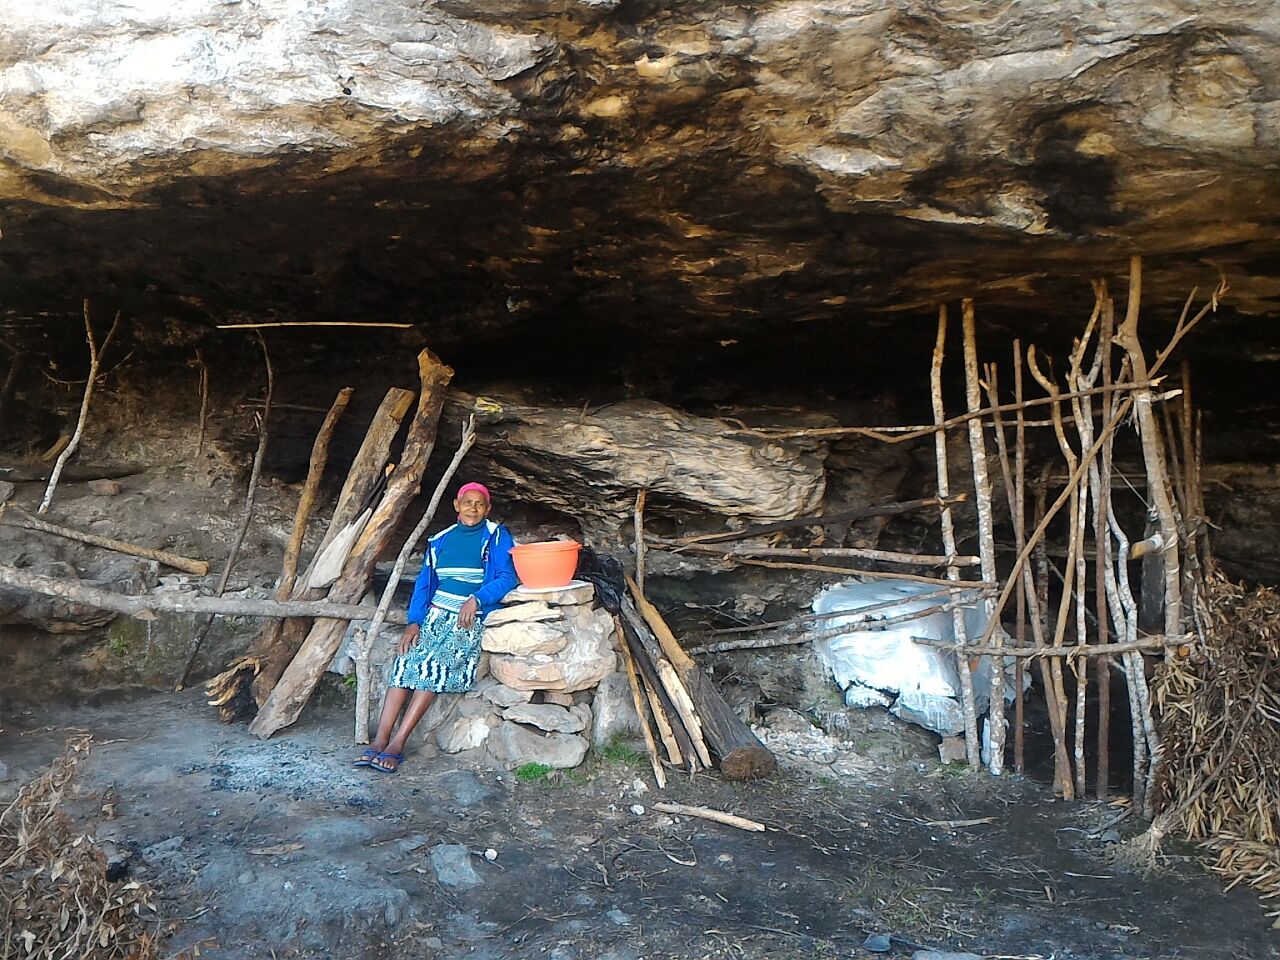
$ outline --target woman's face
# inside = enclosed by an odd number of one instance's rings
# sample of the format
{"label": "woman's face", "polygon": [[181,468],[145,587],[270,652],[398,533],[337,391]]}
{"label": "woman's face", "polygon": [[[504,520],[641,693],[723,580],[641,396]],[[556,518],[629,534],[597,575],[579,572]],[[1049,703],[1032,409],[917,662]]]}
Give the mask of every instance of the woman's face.
{"label": "woman's face", "polygon": [[466,492],[454,501],[454,507],[461,523],[470,527],[480,523],[488,516],[490,505],[483,495],[474,490]]}

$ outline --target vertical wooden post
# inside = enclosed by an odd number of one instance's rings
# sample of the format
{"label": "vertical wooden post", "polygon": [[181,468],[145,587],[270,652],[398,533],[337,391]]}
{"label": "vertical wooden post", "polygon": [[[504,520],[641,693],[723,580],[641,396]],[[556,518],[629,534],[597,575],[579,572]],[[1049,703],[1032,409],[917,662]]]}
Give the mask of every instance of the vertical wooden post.
{"label": "vertical wooden post", "polygon": [[[974,416],[968,421],[968,435],[974,481],[978,526],[979,553],[983,580],[992,583],[997,582],[991,485],[989,475],[985,440],[981,418]],[[1005,725],[1004,705],[1004,657],[992,657],[992,664],[988,720],[991,748],[988,770],[997,777],[1004,772]],[[981,407],[981,400],[976,341],[974,307],[972,299],[964,299],[962,306],[963,346],[966,387],[967,412],[974,415]],[[988,619],[995,615],[991,599],[982,599],[981,608]],[[992,633],[991,642],[998,647],[1003,644],[1004,630],[998,629]]]}
{"label": "vertical wooden post", "polygon": [[[1182,608],[1178,534],[1161,445],[1159,426],[1153,411],[1150,387],[1137,387],[1135,391],[1134,402],[1148,483],[1148,494],[1155,511],[1163,542],[1164,616],[1164,634],[1170,639],[1182,634]],[[1142,262],[1140,257],[1131,257],[1130,278],[1126,315],[1117,332],[1117,342],[1127,351],[1134,382],[1143,383],[1150,379],[1145,355],[1137,334],[1140,310],[1142,281]]]}
{"label": "vertical wooden post", "polygon": [[[1110,454],[1112,443],[1108,439],[1103,456],[1105,467],[1099,472],[1096,458],[1090,469],[1089,484],[1094,506],[1095,572],[1095,589],[1098,644],[1108,644],[1110,626],[1109,593],[1106,587],[1106,576],[1110,569],[1107,547],[1109,535],[1107,513],[1109,508]],[[1096,784],[1095,792],[1098,799],[1105,799],[1109,792],[1111,656],[1095,656],[1098,716]],[[1114,321],[1113,304],[1103,285],[1099,290],[1103,300],[1098,348],[1103,386],[1112,385],[1111,355]],[[1105,421],[1109,393],[1104,394],[1099,405]],[[1084,406],[1092,418],[1092,402]]]}
{"label": "vertical wooden post", "polygon": [[[1023,385],[1023,354],[1020,340],[1014,340],[1014,399],[1019,406],[1016,415],[1015,450],[1013,494],[1013,510],[1016,550],[1019,557],[1025,546],[1026,483],[1025,478],[1025,413],[1021,406],[1024,398]],[[1025,770],[1025,730],[1024,657],[1017,657],[1015,667],[1015,738],[1014,757],[1015,771],[1021,775]],[[1019,577],[1016,589],[1016,617],[1015,638],[1018,646],[1024,646],[1026,641],[1029,571],[1024,567],[1024,575]]]}
{"label": "vertical wooden post", "polygon": [[[981,764],[975,700],[970,662],[964,650],[956,650],[957,668],[961,686],[961,699],[966,735],[966,757],[970,767],[977,769]],[[931,365],[931,394],[935,425],[941,425],[946,419],[943,401],[941,374],[945,350],[947,315],[945,306],[940,306],[936,342]],[[939,429],[934,433],[938,495],[939,499],[946,500],[950,494],[946,430]],[[957,556],[953,519],[950,506],[944,503],[941,509],[941,528],[945,556]],[[956,644],[963,644],[968,641],[959,590],[951,593],[951,608]],[[953,564],[947,567],[947,580],[959,582],[959,568]]]}
{"label": "vertical wooden post", "polygon": [[645,555],[644,512],[648,490],[642,489],[637,492],[634,510],[634,535],[636,562],[636,583],[642,595],[645,587],[646,560]]}

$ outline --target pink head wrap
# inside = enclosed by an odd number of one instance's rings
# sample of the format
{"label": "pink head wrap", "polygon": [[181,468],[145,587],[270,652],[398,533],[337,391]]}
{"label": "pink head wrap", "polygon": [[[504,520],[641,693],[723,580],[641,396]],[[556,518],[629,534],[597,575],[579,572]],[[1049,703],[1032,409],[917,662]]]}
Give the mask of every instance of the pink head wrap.
{"label": "pink head wrap", "polygon": [[465,493],[473,491],[480,493],[484,498],[487,503],[491,503],[491,498],[489,490],[483,484],[476,482],[469,482],[460,487],[457,493],[457,498],[460,499]]}

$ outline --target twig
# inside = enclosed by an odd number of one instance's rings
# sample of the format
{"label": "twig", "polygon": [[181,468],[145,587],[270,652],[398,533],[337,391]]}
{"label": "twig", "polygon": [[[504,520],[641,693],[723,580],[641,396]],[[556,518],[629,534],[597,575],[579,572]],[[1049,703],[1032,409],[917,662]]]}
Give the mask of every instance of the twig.
{"label": "twig", "polygon": [[867,613],[875,612],[896,607],[908,602],[915,602],[947,595],[952,591],[946,590],[937,590],[883,601],[853,610],[836,610],[824,613],[812,613],[784,620],[714,630],[705,635],[718,636],[757,632],[794,626],[810,622]]}
{"label": "twig", "polygon": [[[896,625],[921,619],[954,609],[953,603],[949,602],[887,618],[859,617],[861,610],[844,611],[844,615],[852,618],[850,623],[818,632],[779,637],[751,638],[713,643],[689,648],[687,652],[692,655],[699,655],[743,649],[761,649],[794,645],[842,636],[856,632],[874,632]],[[913,601],[918,598],[904,598],[896,603]]]}
{"label": "twig", "polygon": [[[762,567],[772,569],[785,569],[834,574],[846,577],[860,576],[869,578],[897,580],[939,586],[949,585],[951,581],[935,577],[888,571],[874,571],[848,567],[784,561],[777,561],[736,556],[712,549],[697,549],[696,552],[714,557],[730,565],[736,564]],[[961,581],[961,586],[966,589],[981,588],[995,588],[998,584],[981,581]],[[693,550],[693,546],[686,546],[684,550]]]}
{"label": "twig", "polygon": [[945,641],[918,637],[913,639],[917,642],[950,650],[962,651],[971,655],[995,655],[998,650],[1004,656],[1027,658],[1070,658],[1100,656],[1137,651],[1157,651],[1175,650],[1188,642],[1188,637],[1170,638],[1157,637],[1128,642],[1087,645],[1068,645],[1018,648],[975,645],[957,645]]}
{"label": "twig", "polygon": [[698,807],[675,803],[660,802],[653,804],[653,809],[664,813],[688,816],[715,822],[751,832],[765,832],[765,825],[756,821],[704,807]]}
{"label": "twig", "polygon": [[976,566],[981,562],[979,556],[963,555],[946,556],[908,553],[867,548],[820,547],[800,548],[775,547],[751,544],[740,544],[725,548],[707,547],[700,544],[688,544],[656,537],[649,537],[647,542],[656,547],[661,547],[675,553],[686,551],[721,556],[744,557],[772,557],[806,559],[835,558],[847,557],[903,565],[932,566],[950,565],[963,566]]}
{"label": "twig", "polygon": [[198,434],[196,458],[203,456],[207,426],[207,418],[209,398],[209,372],[201,351],[197,348],[195,361],[198,368],[199,393],[200,401]]}
{"label": "twig", "polygon": [[83,434],[102,359],[119,326],[122,314],[118,311],[100,350],[93,333],[89,300],[85,299],[83,303],[83,313],[86,336],[90,359],[90,365],[75,429],[70,440],[58,456],[52,471],[37,513],[44,514],[48,512],[63,469],[66,463],[79,447]]}
{"label": "twig", "polygon": [[279,322],[267,322],[228,324],[217,325],[215,329],[224,330],[239,330],[296,327],[346,327],[409,329],[413,327],[412,323],[392,322],[334,321],[281,321]]}

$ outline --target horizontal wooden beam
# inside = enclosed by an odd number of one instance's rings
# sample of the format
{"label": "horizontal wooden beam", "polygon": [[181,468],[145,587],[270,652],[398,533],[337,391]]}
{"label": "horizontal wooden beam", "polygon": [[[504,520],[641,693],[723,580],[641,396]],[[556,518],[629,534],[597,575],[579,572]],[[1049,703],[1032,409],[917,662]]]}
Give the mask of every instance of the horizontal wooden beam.
{"label": "horizontal wooden beam", "polygon": [[[108,610],[146,620],[153,619],[157,612],[190,613],[226,616],[367,620],[373,615],[373,608],[350,604],[304,601],[290,601],[174,594],[127,596],[81,583],[37,575],[11,566],[0,564],[0,586]],[[399,626],[407,622],[402,615],[388,615],[386,623]]]}

